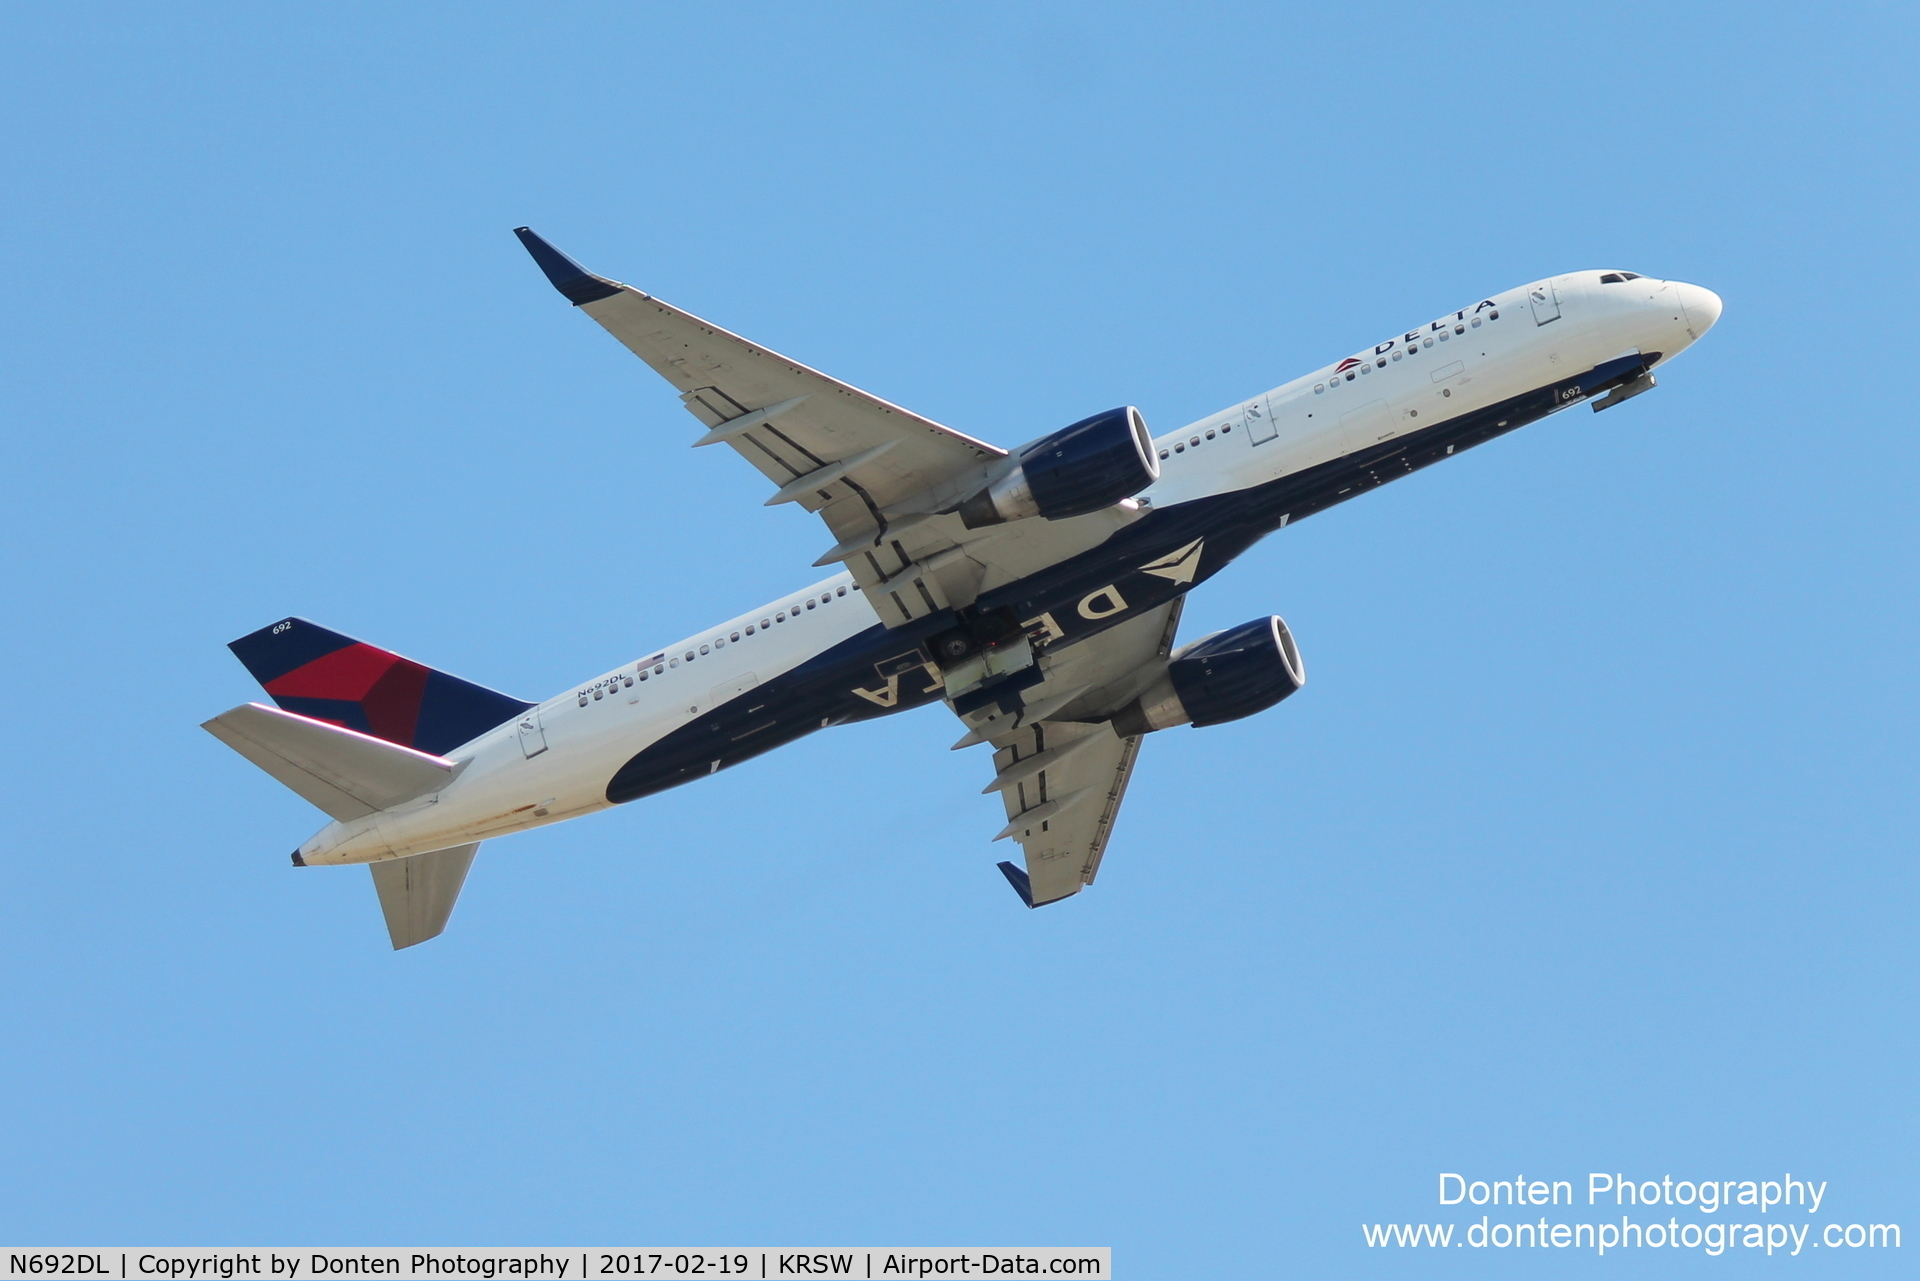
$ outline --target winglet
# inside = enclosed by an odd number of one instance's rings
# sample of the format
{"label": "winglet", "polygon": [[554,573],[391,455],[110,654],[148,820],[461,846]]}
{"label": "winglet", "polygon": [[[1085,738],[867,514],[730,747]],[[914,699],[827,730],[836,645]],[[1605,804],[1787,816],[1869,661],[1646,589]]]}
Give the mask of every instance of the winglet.
{"label": "winglet", "polygon": [[589,272],[524,225],[514,230],[517,236],[557,290],[577,307],[612,296],[620,292],[619,285]]}
{"label": "winglet", "polygon": [[1032,899],[1030,879],[1027,872],[1010,861],[1001,861],[997,866],[1029,910],[1035,906]]}

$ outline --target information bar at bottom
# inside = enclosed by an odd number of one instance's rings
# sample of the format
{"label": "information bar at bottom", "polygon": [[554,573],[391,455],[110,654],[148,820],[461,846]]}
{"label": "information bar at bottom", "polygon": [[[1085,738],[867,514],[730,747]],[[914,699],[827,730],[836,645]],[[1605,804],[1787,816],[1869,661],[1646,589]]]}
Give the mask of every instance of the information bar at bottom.
{"label": "information bar at bottom", "polygon": [[930,1278],[1111,1278],[1111,1248],[747,1247],[348,1248],[0,1247],[0,1281],[63,1277],[103,1281],[311,1281],[374,1278],[429,1281],[596,1281],[612,1278],[702,1278],[711,1281],[763,1281],[780,1278],[808,1278],[812,1281],[923,1281]]}

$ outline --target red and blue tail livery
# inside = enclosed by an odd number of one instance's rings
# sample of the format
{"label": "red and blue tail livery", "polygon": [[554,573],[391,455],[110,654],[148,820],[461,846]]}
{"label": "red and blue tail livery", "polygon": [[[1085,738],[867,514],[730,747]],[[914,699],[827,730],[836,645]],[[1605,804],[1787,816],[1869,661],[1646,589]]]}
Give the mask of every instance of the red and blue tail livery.
{"label": "red and blue tail livery", "polygon": [[440,756],[530,709],[534,705],[474,684],[299,618],[288,618],[230,643],[229,647],[282,710],[364,733],[399,745]]}

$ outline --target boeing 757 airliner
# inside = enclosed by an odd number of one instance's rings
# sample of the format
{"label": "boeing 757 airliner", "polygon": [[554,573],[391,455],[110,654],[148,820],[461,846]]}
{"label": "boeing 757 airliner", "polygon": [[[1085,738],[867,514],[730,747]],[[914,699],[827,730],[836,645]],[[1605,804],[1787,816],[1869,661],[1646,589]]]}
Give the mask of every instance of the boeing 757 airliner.
{"label": "boeing 757 airliner", "polygon": [[832,543],[814,563],[831,575],[533,704],[495,692],[296,617],[278,621],[230,644],[276,705],[245,703],[204,727],[333,819],[291,856],[295,866],[368,863],[395,949],[441,933],[481,841],[609,808],[727,768],[815,731],[941,701],[965,726],[956,747],[990,743],[1005,827],[1025,857],[998,866],[1027,907],[1056,903],[1094,882],[1144,737],[1163,728],[1225,723],[1265,710],[1302,688],[1306,673],[1293,636],[1277,615],[1176,644],[1183,597],[1269,533],[1579,402],[1605,411],[1656,386],[1654,371],[1701,337],[1719,318],[1722,300],[1703,287],[1620,271],[1577,271],[1491,295],[1156,439],[1135,407],[1100,412],[1008,451],[856,389],[629,286],[590,273],[526,227],[516,233],[557,291],[662,376],[705,430],[693,445],[726,444],[776,486],[767,504],[796,503],[821,517]]}

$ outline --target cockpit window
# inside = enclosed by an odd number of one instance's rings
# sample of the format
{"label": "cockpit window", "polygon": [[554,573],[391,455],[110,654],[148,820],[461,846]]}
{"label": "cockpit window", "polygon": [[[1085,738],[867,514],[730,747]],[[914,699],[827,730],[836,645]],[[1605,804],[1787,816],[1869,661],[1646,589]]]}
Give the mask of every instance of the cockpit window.
{"label": "cockpit window", "polygon": [[1625,272],[1611,272],[1603,274],[1600,278],[1600,283],[1620,283],[1641,278],[1637,273]]}

